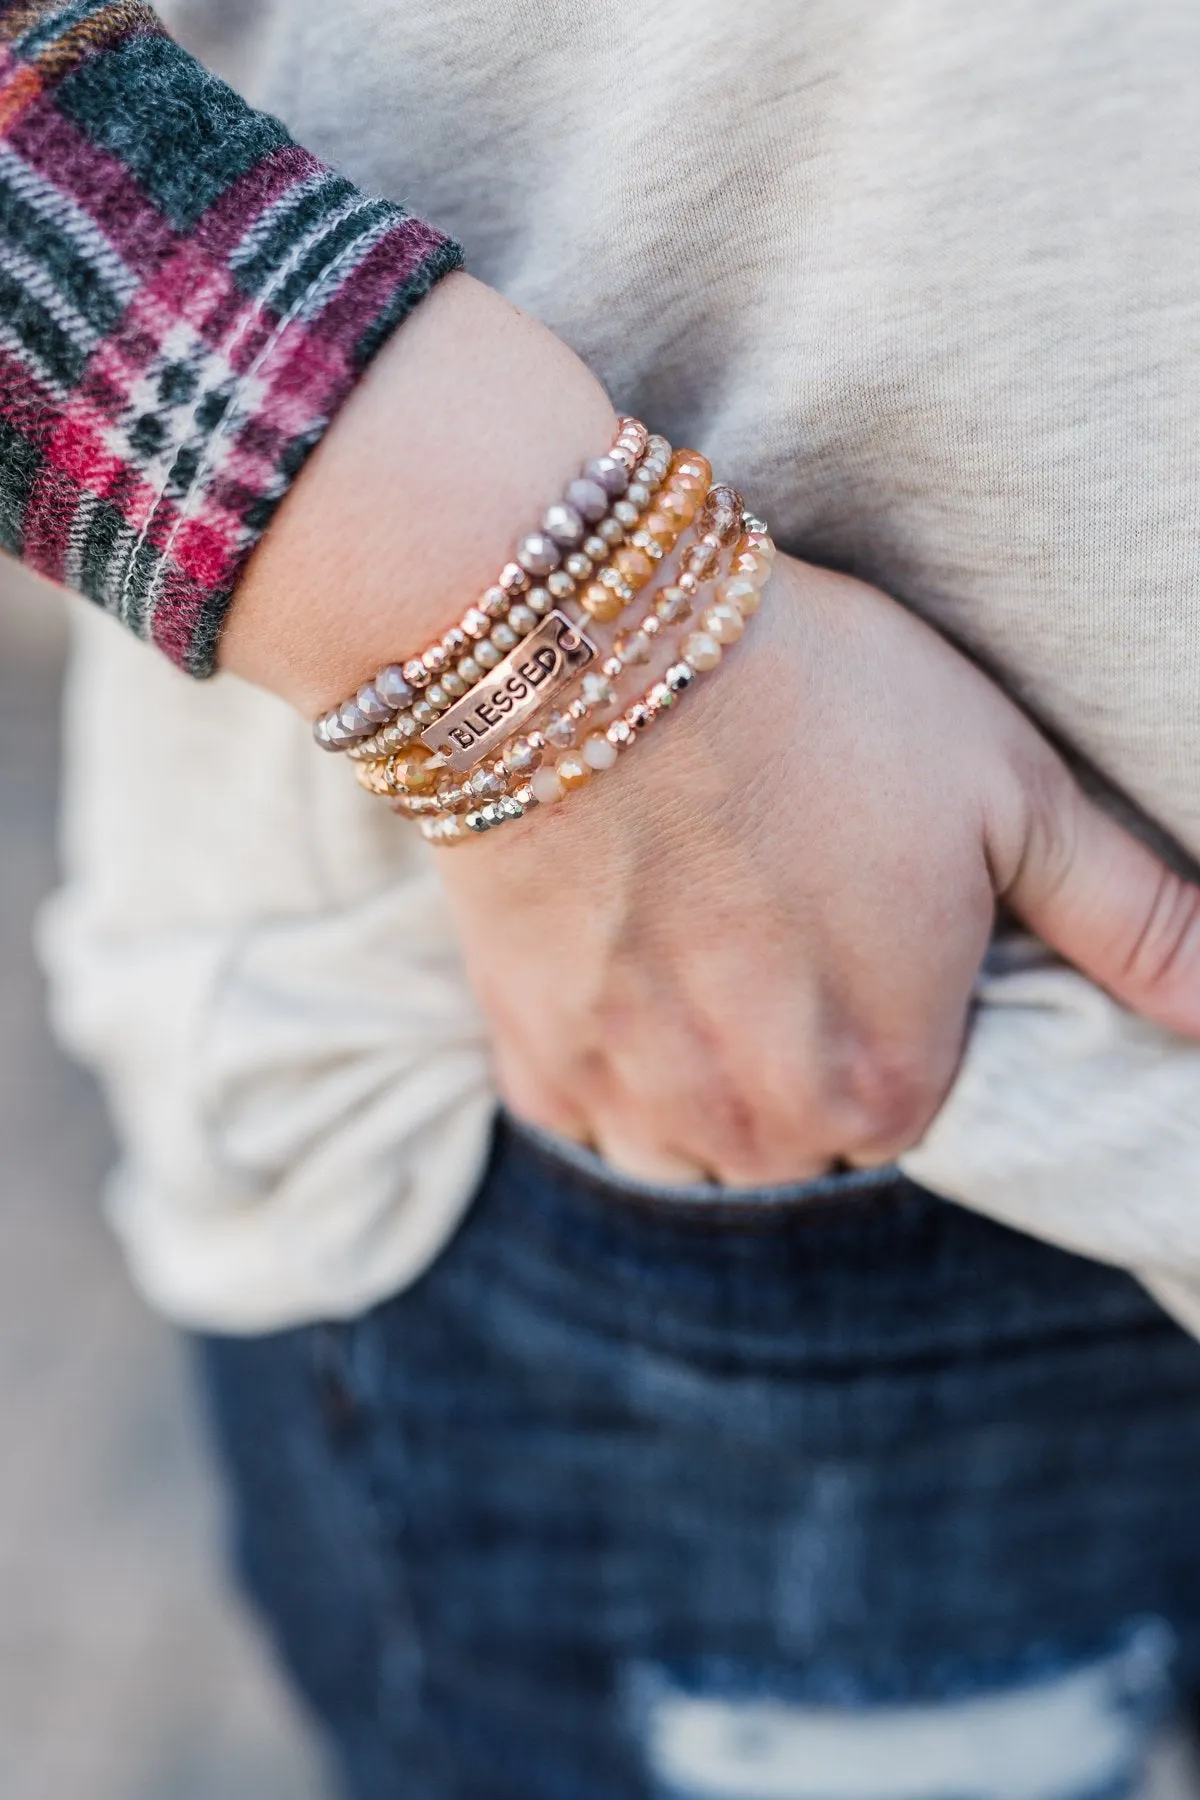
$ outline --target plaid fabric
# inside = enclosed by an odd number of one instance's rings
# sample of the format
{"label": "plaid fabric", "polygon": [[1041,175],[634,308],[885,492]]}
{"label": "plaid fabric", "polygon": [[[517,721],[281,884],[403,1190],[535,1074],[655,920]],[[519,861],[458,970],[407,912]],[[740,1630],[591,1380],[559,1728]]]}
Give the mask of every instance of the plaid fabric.
{"label": "plaid fabric", "polygon": [[433,284],[462,260],[456,245],[391,202],[366,196],[295,144],[277,120],[253,111],[174,43],[142,0],[0,0],[0,546],[46,576],[82,592],[197,677],[212,672],[220,627],[239,573],[295,475],[375,351]]}

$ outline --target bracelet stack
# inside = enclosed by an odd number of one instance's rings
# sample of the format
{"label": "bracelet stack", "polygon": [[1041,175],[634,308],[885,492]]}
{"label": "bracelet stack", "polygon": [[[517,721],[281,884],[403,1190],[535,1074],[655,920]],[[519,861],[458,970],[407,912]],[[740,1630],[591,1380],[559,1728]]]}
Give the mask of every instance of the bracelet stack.
{"label": "bracelet stack", "polygon": [[[326,749],[347,751],[364,788],[391,801],[435,844],[453,845],[563,799],[605,771],[740,638],[769,578],[776,549],[760,520],[749,517],[734,489],[713,483],[710,464],[698,453],[676,451],[634,419],[622,419],[612,448],[585,468],[458,624],[416,658],[386,666],[351,699],[316,721],[313,735]],[[659,676],[631,697],[629,673],[657,662]],[[641,616],[631,626],[609,632],[642,593]],[[653,586],[659,564],[671,561],[674,571],[662,585]]]}

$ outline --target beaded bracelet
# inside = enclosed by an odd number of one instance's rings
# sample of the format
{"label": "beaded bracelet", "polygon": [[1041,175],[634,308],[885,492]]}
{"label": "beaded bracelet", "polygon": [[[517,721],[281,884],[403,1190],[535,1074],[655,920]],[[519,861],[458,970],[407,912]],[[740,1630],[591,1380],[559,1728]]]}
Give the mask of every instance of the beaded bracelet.
{"label": "beaded bracelet", "polygon": [[569,597],[605,564],[666,474],[672,450],[664,438],[652,438],[641,421],[623,416],[610,452],[588,463],[561,500],[547,510],[540,530],[528,534],[517,547],[516,560],[505,564],[496,581],[448,632],[414,659],[388,665],[350,699],[319,718],[312,727],[316,741],[329,751],[348,749],[405,720],[401,732],[411,738],[472,685],[470,668],[465,677],[458,662],[473,659],[480,675],[504,653],[495,636],[517,642],[555,602]]}

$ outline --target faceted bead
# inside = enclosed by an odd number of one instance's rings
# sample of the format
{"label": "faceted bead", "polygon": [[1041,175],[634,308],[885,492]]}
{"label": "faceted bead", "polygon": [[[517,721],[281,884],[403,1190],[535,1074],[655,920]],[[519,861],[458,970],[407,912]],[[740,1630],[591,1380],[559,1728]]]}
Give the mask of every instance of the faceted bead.
{"label": "faceted bead", "polygon": [[569,598],[574,593],[575,583],[566,570],[561,569],[553,572],[547,578],[546,585],[552,597],[558,600]]}
{"label": "faceted bead", "polygon": [[585,520],[576,508],[567,502],[560,502],[549,507],[542,521],[542,530],[563,549],[570,550],[578,546],[586,534]]}
{"label": "faceted bead", "polygon": [[463,617],[463,628],[468,637],[473,640],[478,640],[487,636],[491,628],[492,621],[487,613],[478,607],[471,607]]}
{"label": "faceted bead", "polygon": [[625,604],[621,596],[608,587],[599,582],[593,582],[586,587],[580,597],[580,602],[585,612],[598,623],[609,623],[619,616]]}
{"label": "faceted bead", "polygon": [[698,673],[703,673],[714,669],[720,662],[723,654],[721,646],[714,637],[705,632],[696,631],[690,634],[680,646],[684,660]]}
{"label": "faceted bead", "polygon": [[744,633],[745,623],[740,610],[735,606],[719,601],[705,610],[699,621],[701,631],[706,632],[721,645],[725,646],[737,642]]}
{"label": "faceted bead", "polygon": [[584,540],[582,550],[593,564],[603,563],[607,558],[610,548],[606,540],[594,534]]}
{"label": "faceted bead", "polygon": [[658,514],[676,521],[680,529],[691,522],[699,509],[699,496],[681,491],[672,484],[656,497],[655,509]]}
{"label": "faceted bead", "polygon": [[424,695],[425,701],[439,713],[445,711],[450,702],[450,697],[446,691],[443,682],[430,684]]}
{"label": "faceted bead", "polygon": [[660,621],[666,624],[681,622],[690,616],[693,609],[692,597],[679,586],[670,585],[661,589],[655,601],[655,612]]}
{"label": "faceted bead", "polygon": [[764,585],[769,578],[771,571],[771,564],[755,552],[736,552],[730,563],[730,574],[751,581],[760,587]]}
{"label": "faceted bead", "polygon": [[544,766],[535,771],[529,784],[534,797],[540,805],[552,805],[562,800],[565,796],[566,790],[555,769]]}
{"label": "faceted bead", "polygon": [[630,585],[636,589],[644,585],[648,581],[654,570],[654,564],[645,551],[633,546],[625,546],[615,552],[613,559],[613,565]]}
{"label": "faceted bead", "polygon": [[531,575],[537,578],[543,578],[557,568],[561,559],[561,551],[553,539],[544,532],[534,532],[527,535],[518,547],[517,558],[523,568]]}
{"label": "faceted bead", "polygon": [[637,701],[628,708],[624,716],[627,724],[635,731],[645,731],[653,721],[654,714],[644,701]]}
{"label": "faceted bead", "polygon": [[687,572],[701,581],[710,578],[716,571],[719,565],[719,553],[711,546],[702,542],[693,544],[684,554],[683,565]]}
{"label": "faceted bead", "polygon": [[767,533],[754,530],[749,530],[737,545],[738,552],[747,551],[760,556],[769,562],[773,561],[777,553],[777,548],[772,538]]}
{"label": "faceted bead", "polygon": [[518,737],[511,740],[506,746],[502,754],[502,761],[511,774],[524,774],[536,769],[542,764],[542,752],[525,737]]}
{"label": "faceted bead", "polygon": [[632,743],[634,736],[633,730],[625,718],[621,718],[609,725],[604,734],[609,743],[618,750],[622,750],[626,748]]}
{"label": "faceted bead", "polygon": [[[513,632],[520,638],[527,636],[537,625],[537,616],[527,604],[519,601],[510,611],[507,621]],[[492,640],[495,641],[495,633]]]}
{"label": "faceted bead", "polygon": [[638,513],[648,505],[651,496],[649,488],[639,480],[634,480],[630,485],[626,493],[625,499]]}
{"label": "faceted bead", "polygon": [[477,646],[474,659],[482,670],[486,671],[495,667],[502,660],[502,653],[490,640],[486,640]]}
{"label": "faceted bead", "polygon": [[373,724],[381,724],[390,720],[395,708],[382,697],[374,683],[366,683],[359,691],[356,697],[356,703],[360,711],[367,720]]}
{"label": "faceted bead", "polygon": [[694,477],[701,481],[707,490],[712,481],[712,464],[702,455],[693,451],[681,450],[672,457],[669,474],[672,478],[676,475]]}
{"label": "faceted bead", "polygon": [[498,584],[510,597],[525,593],[530,585],[529,578],[524,569],[516,562],[510,562],[505,564],[500,573]]}
{"label": "faceted bead", "polygon": [[733,544],[741,532],[741,510],[712,505],[710,501],[701,512],[699,523],[703,533],[715,539],[720,547],[724,547]]}
{"label": "faceted bead", "polygon": [[552,597],[547,589],[541,586],[537,586],[530,589],[525,598],[525,604],[533,614],[540,618],[550,611],[553,606]]}
{"label": "faceted bead", "polygon": [[338,715],[338,721],[343,731],[351,738],[359,738],[369,735],[371,728],[370,724],[354,701],[350,701],[342,706]]}
{"label": "faceted bead", "polygon": [[449,660],[447,653],[443,646],[439,643],[430,647],[423,655],[421,659],[430,676],[436,676],[444,670]]}
{"label": "faceted bead", "polygon": [[609,497],[606,489],[598,482],[585,478],[578,478],[570,483],[566,491],[566,502],[579,513],[586,522],[593,523],[603,518],[608,509]]}
{"label": "faceted bead", "polygon": [[676,692],[665,680],[655,683],[650,689],[646,697],[647,703],[656,713],[667,710],[674,706],[676,702]]}
{"label": "faceted bead", "polygon": [[618,756],[617,749],[609,741],[604,732],[594,732],[586,738],[582,747],[582,757],[590,769],[601,772],[609,769],[616,763]]}
{"label": "faceted bead", "polygon": [[443,635],[442,646],[451,661],[457,660],[458,656],[463,652],[467,642],[466,633],[458,626],[453,626]]}
{"label": "faceted bead", "polygon": [[457,672],[468,690],[473,687],[481,680],[484,671],[476,656],[469,656],[460,660]]}
{"label": "faceted bead", "polygon": [[605,674],[592,671],[584,675],[581,687],[582,696],[590,709],[597,710],[615,704],[616,692],[611,680]]}
{"label": "faceted bead", "polygon": [[342,726],[339,714],[335,713],[328,716],[327,724],[327,733],[329,746],[335,750],[340,750],[348,746],[355,741],[354,734],[347,732]]}
{"label": "faceted bead", "polygon": [[414,658],[403,665],[403,676],[411,688],[418,690],[426,686],[430,678],[428,671],[420,658]]}
{"label": "faceted bead", "polygon": [[642,630],[632,630],[620,633],[615,640],[614,649],[625,666],[642,664],[648,661],[651,653],[651,640]]}
{"label": "faceted bead", "polygon": [[412,690],[404,677],[401,665],[393,664],[382,669],[376,678],[375,685],[382,698],[394,709],[406,706],[412,698]]}
{"label": "faceted bead", "polygon": [[432,767],[430,753],[422,749],[414,747],[393,757],[388,765],[392,778],[399,790],[413,794],[432,793],[440,776],[440,762]]}
{"label": "faceted bead", "polygon": [[466,784],[473,798],[482,800],[495,797],[505,792],[505,784],[503,778],[490,768],[476,769],[469,777]]}
{"label": "faceted bead", "polygon": [[575,550],[566,557],[564,565],[565,572],[575,581],[584,581],[590,578],[594,571],[594,565],[591,558],[579,550]]}
{"label": "faceted bead", "polygon": [[509,593],[501,586],[497,584],[487,589],[481,599],[481,609],[493,622],[506,616],[511,602]]}
{"label": "faceted bead", "polygon": [[751,616],[758,610],[762,599],[761,591],[757,583],[743,577],[731,577],[719,583],[715,589],[718,602],[735,607],[744,618]]}
{"label": "faceted bead", "polygon": [[517,634],[508,621],[497,624],[494,628],[488,641],[503,654],[513,649],[518,641]]}
{"label": "faceted bead", "polygon": [[681,662],[673,665],[665,672],[664,680],[669,688],[677,695],[683,692],[693,684],[695,679],[695,671],[686,663]]}
{"label": "faceted bead", "polygon": [[612,508],[612,515],[627,531],[635,526],[640,516],[640,509],[625,499],[615,502]]}
{"label": "faceted bead", "polygon": [[457,668],[448,670],[443,676],[440,684],[444,692],[453,700],[461,697],[466,691],[466,685]]}
{"label": "faceted bead", "polygon": [[570,792],[584,785],[591,778],[592,768],[580,752],[570,751],[557,759],[554,770],[564,790]]}
{"label": "faceted bead", "polygon": [[400,714],[389,729],[390,733],[396,734],[396,741],[402,743],[408,741],[417,734],[417,723],[411,711],[407,711]]}
{"label": "faceted bead", "polygon": [[424,729],[435,722],[438,713],[425,697],[416,701],[412,708],[412,715],[418,726]]}
{"label": "faceted bead", "polygon": [[682,527],[680,522],[657,510],[646,516],[643,528],[646,533],[666,551],[670,550],[677,541]]}
{"label": "faceted bead", "polygon": [[546,742],[554,748],[563,750],[571,748],[576,743],[577,731],[576,723],[567,712],[555,711],[550,717],[543,729]]}
{"label": "faceted bead", "polygon": [[584,478],[597,483],[609,498],[616,498],[624,493],[629,483],[629,474],[624,464],[613,456],[603,456],[593,460],[586,465],[583,472]]}
{"label": "faceted bead", "polygon": [[610,547],[614,547],[624,542],[625,530],[618,520],[611,516],[601,520],[597,528],[597,535]]}

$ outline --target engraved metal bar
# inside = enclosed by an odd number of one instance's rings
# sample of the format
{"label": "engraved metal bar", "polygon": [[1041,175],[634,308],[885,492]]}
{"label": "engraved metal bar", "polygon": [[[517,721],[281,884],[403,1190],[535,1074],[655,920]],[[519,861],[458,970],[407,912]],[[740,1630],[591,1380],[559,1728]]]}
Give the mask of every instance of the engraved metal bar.
{"label": "engraved metal bar", "polygon": [[548,614],[531,634],[453,706],[422,732],[421,741],[426,747],[445,756],[450,771],[462,772],[474,767],[571,682],[597,656],[596,646],[561,611]]}

